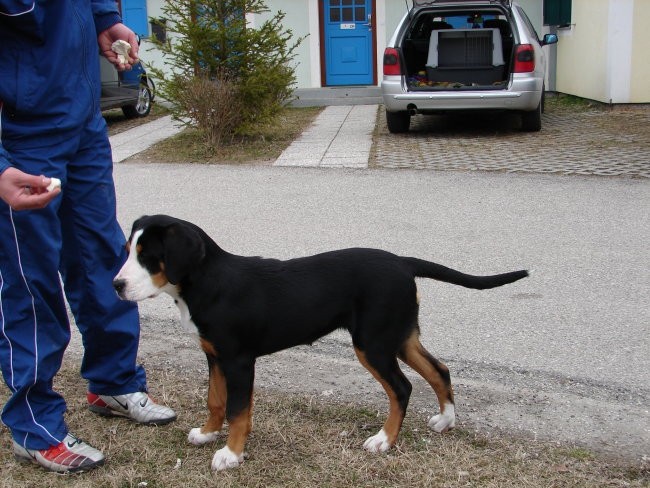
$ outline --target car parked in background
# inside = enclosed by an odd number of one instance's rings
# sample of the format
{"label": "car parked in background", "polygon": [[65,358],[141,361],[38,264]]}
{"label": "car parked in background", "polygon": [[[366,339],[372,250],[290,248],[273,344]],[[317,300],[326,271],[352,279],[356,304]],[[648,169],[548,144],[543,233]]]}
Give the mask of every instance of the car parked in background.
{"label": "car parked in background", "polygon": [[131,70],[120,72],[104,57],[100,55],[101,95],[100,103],[101,111],[120,107],[127,118],[145,117],[149,114],[155,94],[155,88],[153,82],[147,75],[141,62],[137,63]]}
{"label": "car parked in background", "polygon": [[509,0],[413,0],[413,7],[401,20],[384,53],[384,74],[381,86],[389,131],[395,133],[408,131],[411,117],[417,114],[435,114],[474,110],[513,111],[521,113],[522,131],[540,131],[541,117],[544,107],[544,79],[546,71],[546,58],[542,46],[557,42],[557,35],[548,34],[541,40],[521,6]]}

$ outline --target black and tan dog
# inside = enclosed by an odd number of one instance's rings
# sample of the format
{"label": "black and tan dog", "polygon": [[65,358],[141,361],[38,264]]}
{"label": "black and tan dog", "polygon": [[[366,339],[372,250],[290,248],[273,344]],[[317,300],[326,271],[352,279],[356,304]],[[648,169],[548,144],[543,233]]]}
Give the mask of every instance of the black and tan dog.
{"label": "black and tan dog", "polygon": [[371,452],[385,452],[395,443],[405,414],[412,387],[399,368],[398,358],[418,372],[435,389],[441,412],[430,419],[429,426],[437,432],[447,431],[455,426],[454,400],[448,369],[426,351],[419,341],[418,302],[415,277],[424,277],[476,289],[492,288],[513,282],[528,275],[527,270],[483,277],[468,275],[425,260],[398,256],[381,250],[352,248],[284,261],[233,255],[221,249],[208,235],[195,225],[169,216],[143,216],[134,223],[128,243],[129,257],[114,281],[114,286],[121,299],[137,301],[166,292],[174,298],[179,308],[183,325],[197,335],[209,364],[208,419],[202,427],[190,430],[189,442],[201,444],[215,440],[226,418],[229,424],[228,444],[215,452],[211,468],[218,470],[237,466],[242,462],[245,442],[252,425],[252,400],[255,362],[257,357],[302,344],[309,344],[340,327],[349,330],[358,359],[383,386],[390,400],[389,414],[383,428],[363,444]]}

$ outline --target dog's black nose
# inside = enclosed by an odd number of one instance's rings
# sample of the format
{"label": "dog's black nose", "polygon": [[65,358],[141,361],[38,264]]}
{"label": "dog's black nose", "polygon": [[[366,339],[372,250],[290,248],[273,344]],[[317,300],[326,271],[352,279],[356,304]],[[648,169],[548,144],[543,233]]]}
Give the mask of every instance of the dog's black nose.
{"label": "dog's black nose", "polygon": [[122,279],[117,279],[113,281],[113,286],[118,295],[122,296],[122,294],[126,286],[126,281]]}

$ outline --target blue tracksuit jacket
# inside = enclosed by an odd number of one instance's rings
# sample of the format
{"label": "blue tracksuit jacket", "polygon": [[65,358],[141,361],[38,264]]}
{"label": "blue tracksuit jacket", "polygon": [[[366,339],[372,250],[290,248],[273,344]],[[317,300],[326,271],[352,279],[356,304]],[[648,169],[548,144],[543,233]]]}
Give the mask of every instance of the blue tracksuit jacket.
{"label": "blue tracksuit jacket", "polygon": [[124,236],[117,222],[111,155],[105,123],[99,108],[100,83],[97,34],[120,21],[115,2],[107,0],[0,0],[0,174],[10,165],[32,174],[61,178],[63,193],[44,209],[15,212],[0,200],[0,367],[12,395],[3,408],[2,419],[18,443],[30,449],[44,449],[61,441],[68,432],[64,420],[65,402],[52,388],[52,379],[60,367],[64,350],[70,338],[70,328],[64,295],[82,334],[84,346],[82,373],[93,393],[113,395],[146,390],[144,371],[136,363],[139,329],[137,310],[135,304],[119,301],[110,284],[125,259]]}

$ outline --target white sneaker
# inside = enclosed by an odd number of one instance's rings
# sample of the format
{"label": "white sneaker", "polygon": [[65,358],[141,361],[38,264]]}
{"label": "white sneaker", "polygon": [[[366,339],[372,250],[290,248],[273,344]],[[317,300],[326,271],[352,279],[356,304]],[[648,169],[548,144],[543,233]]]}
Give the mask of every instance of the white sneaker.
{"label": "white sneaker", "polygon": [[32,462],[41,466],[48,470],[60,473],[71,473],[87,471],[104,464],[105,459],[103,454],[71,434],[68,434],[64,440],[60,443],[47,449],[39,450],[33,450],[22,447],[15,440],[13,443],[14,456],[20,461]]}
{"label": "white sneaker", "polygon": [[163,425],[171,422],[176,419],[176,414],[172,409],[162,405],[156,404],[145,392],[138,392],[116,396],[98,395],[88,392],[87,397],[90,411],[103,416],[121,416],[142,424]]}

